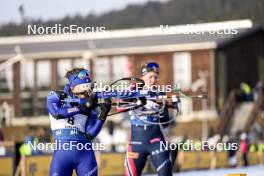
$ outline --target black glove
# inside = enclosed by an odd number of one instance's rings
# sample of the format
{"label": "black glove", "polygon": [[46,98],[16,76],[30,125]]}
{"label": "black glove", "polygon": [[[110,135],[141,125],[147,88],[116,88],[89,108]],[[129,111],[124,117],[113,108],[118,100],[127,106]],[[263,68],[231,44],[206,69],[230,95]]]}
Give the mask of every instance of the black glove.
{"label": "black glove", "polygon": [[87,100],[85,104],[85,107],[91,109],[93,109],[98,106],[98,100],[95,94],[91,94],[86,100]]}
{"label": "black glove", "polygon": [[159,114],[160,118],[161,118],[165,117],[169,115],[168,106],[168,104],[166,100],[165,99],[162,103],[162,104],[159,110]]}
{"label": "black glove", "polygon": [[100,108],[101,110],[100,114],[98,118],[104,121],[106,120],[108,114],[111,109],[111,99],[106,99],[105,98],[104,103],[100,104]]}
{"label": "black glove", "polygon": [[141,104],[142,106],[146,105],[147,101],[146,97],[139,97],[140,102],[141,100]]}
{"label": "black glove", "polygon": [[175,110],[179,111],[179,109],[180,99],[177,97],[172,97],[172,105]]}
{"label": "black glove", "polygon": [[63,92],[65,91],[60,91],[58,90],[56,91],[57,90],[53,91],[56,93],[60,100],[62,100],[66,98],[68,96],[67,93]]}
{"label": "black glove", "polygon": [[91,141],[94,137],[89,133],[86,133],[84,134],[87,139]]}
{"label": "black glove", "polygon": [[162,127],[165,128],[167,128],[169,125],[169,123],[165,123],[163,122],[168,122],[170,119],[168,107],[168,102],[165,100],[163,100],[162,106],[160,108],[159,112],[160,122],[165,124],[162,124]]}

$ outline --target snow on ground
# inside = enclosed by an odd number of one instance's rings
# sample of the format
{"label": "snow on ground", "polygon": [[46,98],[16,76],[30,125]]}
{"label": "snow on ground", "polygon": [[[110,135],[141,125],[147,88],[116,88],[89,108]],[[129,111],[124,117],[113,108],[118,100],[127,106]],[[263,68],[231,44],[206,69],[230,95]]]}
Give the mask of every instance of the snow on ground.
{"label": "snow on ground", "polygon": [[[225,168],[213,170],[207,170],[191,171],[187,171],[178,173],[174,173],[174,175],[172,176],[225,176],[228,174],[239,174],[237,173],[243,174],[247,174],[247,176],[263,176],[264,174],[264,165],[258,165],[254,166],[245,167],[231,168]],[[149,176],[156,176],[154,175],[146,175]]]}

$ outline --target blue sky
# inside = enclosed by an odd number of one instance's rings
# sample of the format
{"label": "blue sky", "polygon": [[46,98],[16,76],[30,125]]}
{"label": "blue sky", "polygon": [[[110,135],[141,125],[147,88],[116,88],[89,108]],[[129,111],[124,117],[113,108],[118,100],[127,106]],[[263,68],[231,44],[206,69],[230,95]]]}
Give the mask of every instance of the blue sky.
{"label": "blue sky", "polygon": [[[40,18],[45,20],[61,18],[67,15],[76,15],[74,14],[86,15],[90,13],[94,13],[98,14],[115,9],[120,9],[124,8],[127,4],[142,4],[151,0],[0,0],[0,24],[6,23],[11,21],[14,22],[19,22],[20,18],[18,8],[22,4],[24,5],[25,13],[25,17],[32,19],[38,19]],[[164,0],[155,0],[158,1],[166,1]]]}

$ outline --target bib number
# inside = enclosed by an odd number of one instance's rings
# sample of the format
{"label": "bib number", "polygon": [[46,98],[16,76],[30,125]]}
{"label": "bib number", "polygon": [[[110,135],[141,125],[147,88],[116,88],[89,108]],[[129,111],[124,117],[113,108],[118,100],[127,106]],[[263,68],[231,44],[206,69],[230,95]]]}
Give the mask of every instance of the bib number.
{"label": "bib number", "polygon": [[68,118],[68,122],[70,125],[74,125],[74,122],[75,118],[74,117],[70,117]]}

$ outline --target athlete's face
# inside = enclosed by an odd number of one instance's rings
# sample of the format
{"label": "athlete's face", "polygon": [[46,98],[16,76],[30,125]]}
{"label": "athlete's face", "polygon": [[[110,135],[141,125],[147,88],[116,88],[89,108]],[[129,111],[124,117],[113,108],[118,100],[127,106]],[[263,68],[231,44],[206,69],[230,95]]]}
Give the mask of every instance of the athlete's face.
{"label": "athlete's face", "polygon": [[84,91],[80,90],[80,87],[76,86],[75,86],[71,88],[72,93],[75,95],[79,98],[85,98],[89,96],[89,92],[88,91]]}
{"label": "athlete's face", "polygon": [[153,72],[148,72],[147,74],[142,77],[142,81],[143,79],[145,83],[145,86],[149,87],[155,85],[157,83],[158,75],[157,73]]}

